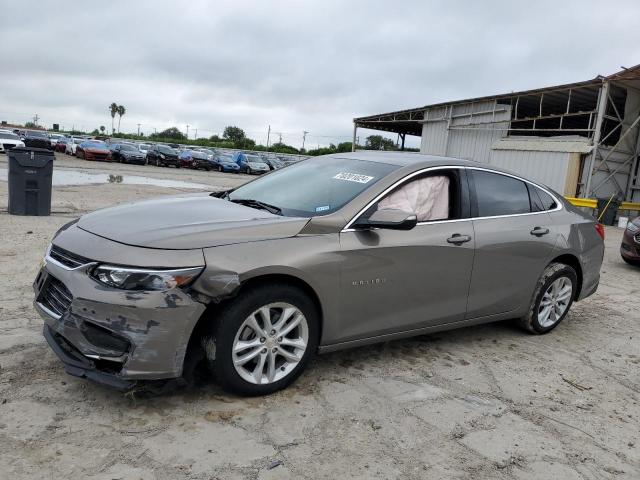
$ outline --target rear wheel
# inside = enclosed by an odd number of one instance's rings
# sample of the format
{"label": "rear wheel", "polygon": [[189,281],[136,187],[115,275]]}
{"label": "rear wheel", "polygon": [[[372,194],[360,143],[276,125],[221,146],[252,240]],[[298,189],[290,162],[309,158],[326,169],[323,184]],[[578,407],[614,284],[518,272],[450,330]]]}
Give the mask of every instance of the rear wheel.
{"label": "rear wheel", "polygon": [[[302,291],[284,282],[252,288],[229,303],[218,313],[209,333],[205,336],[204,343],[208,364],[223,387],[228,390],[243,395],[265,395],[284,388],[294,381],[302,372],[315,352],[318,344],[319,328],[318,313],[312,300]],[[210,348],[212,341],[216,348]]]}
{"label": "rear wheel", "polygon": [[577,292],[577,275],[574,269],[567,265],[559,263],[552,263],[545,270],[537,283],[529,310],[525,316],[519,319],[520,325],[531,333],[542,334],[549,332],[559,324],[566,316],[572,304]]}

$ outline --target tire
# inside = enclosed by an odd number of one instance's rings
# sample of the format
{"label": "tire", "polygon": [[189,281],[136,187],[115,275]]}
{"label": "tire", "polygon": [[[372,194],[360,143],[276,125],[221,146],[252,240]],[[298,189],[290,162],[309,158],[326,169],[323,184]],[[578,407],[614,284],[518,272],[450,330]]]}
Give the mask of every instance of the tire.
{"label": "tire", "polygon": [[[545,270],[536,285],[529,310],[526,315],[518,320],[521,327],[534,334],[544,334],[554,329],[566,316],[569,311],[576,296],[578,283],[576,271],[570,266],[560,263],[552,263]],[[550,316],[546,320],[541,304],[544,300],[550,303],[549,310]],[[569,286],[571,290],[569,294],[566,293]],[[558,287],[557,291],[553,291],[554,286]],[[552,298],[556,295],[556,301]]]}
{"label": "tire", "polygon": [[[301,290],[287,283],[274,283],[249,289],[222,306],[210,328],[203,338],[203,345],[207,358],[207,363],[215,376],[225,390],[238,394],[248,396],[266,395],[287,387],[300,375],[316,351],[319,338],[319,316],[314,302]],[[263,306],[270,306],[269,312],[275,328],[279,317],[286,309],[296,309],[285,323],[281,331],[285,331],[294,319],[299,318],[301,323],[283,336],[263,331],[262,336],[245,323],[254,315],[259,328],[265,327],[262,314],[258,312]],[[303,342],[306,336],[306,345],[305,350],[279,343],[284,339],[289,339],[290,335],[296,336],[295,342]],[[256,342],[255,346],[233,353],[234,343],[243,341]],[[234,366],[234,354],[237,360],[246,353],[259,352],[239,367]],[[298,357],[294,362],[279,353],[272,354],[283,350]],[[259,372],[259,384],[255,379],[256,372]],[[273,360],[273,368],[268,368]]]}

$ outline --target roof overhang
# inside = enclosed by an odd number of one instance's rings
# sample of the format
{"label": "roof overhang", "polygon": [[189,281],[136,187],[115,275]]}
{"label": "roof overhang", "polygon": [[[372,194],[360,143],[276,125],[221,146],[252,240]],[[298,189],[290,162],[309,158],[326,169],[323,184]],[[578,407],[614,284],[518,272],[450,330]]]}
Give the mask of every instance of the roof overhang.
{"label": "roof overhang", "polygon": [[380,114],[354,118],[354,125],[359,128],[363,128],[421,136],[426,111],[432,109],[472,103],[492,101],[494,100],[508,102],[514,97],[530,95],[536,95],[558,91],[598,86],[606,81],[627,82],[640,80],[640,65],[624,69],[609,76],[598,76],[590,80],[529,90],[459,100],[432,104],[405,110],[401,110]]}

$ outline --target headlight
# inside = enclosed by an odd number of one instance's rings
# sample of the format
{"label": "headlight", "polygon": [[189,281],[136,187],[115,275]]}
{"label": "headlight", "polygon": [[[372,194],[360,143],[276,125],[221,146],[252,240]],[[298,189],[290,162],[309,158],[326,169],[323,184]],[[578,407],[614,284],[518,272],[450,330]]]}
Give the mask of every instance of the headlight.
{"label": "headlight", "polygon": [[161,154],[159,155],[161,159],[165,159],[165,155],[163,154]]}
{"label": "headlight", "polygon": [[145,269],[129,268],[110,265],[100,265],[92,270],[91,275],[94,279],[101,283],[111,287],[127,290],[166,290],[178,287],[184,287],[191,283],[202,271],[204,267],[199,267],[180,269],[167,270]]}
{"label": "headlight", "polygon": [[640,227],[632,222],[628,222],[626,229],[630,232],[633,233],[640,231]]}

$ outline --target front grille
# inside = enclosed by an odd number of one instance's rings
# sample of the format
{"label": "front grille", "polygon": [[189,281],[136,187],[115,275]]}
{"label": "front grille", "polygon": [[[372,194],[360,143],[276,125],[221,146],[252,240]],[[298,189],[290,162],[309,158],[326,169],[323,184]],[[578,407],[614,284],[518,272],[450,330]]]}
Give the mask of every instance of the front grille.
{"label": "front grille", "polygon": [[4,150],[9,150],[15,147],[16,146],[15,144],[11,144],[3,143],[3,146]]}
{"label": "front grille", "polygon": [[92,262],[91,260],[81,256],[77,255],[59,247],[52,245],[51,250],[50,248],[49,256],[58,262],[65,266],[69,268],[76,268],[80,266],[85,265]]}
{"label": "front grille", "polygon": [[54,277],[49,275],[45,283],[44,289],[41,292],[38,301],[45,307],[60,316],[62,316],[69,308],[73,299],[72,295],[63,283]]}

